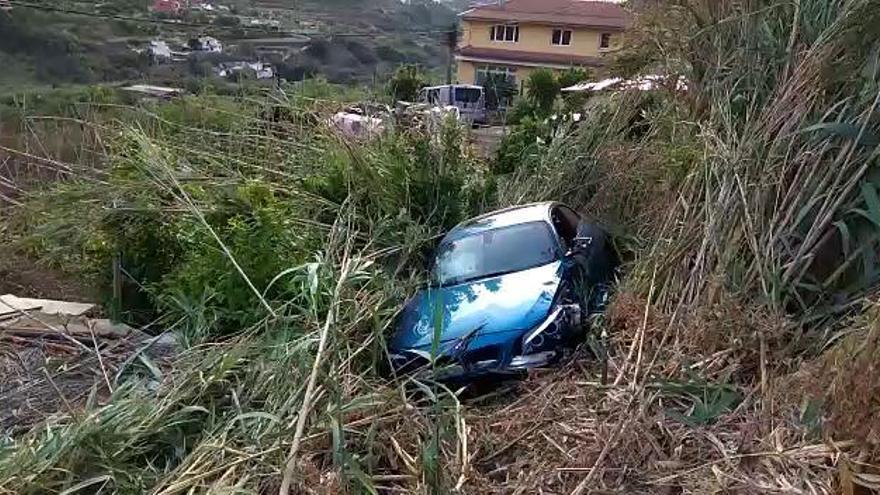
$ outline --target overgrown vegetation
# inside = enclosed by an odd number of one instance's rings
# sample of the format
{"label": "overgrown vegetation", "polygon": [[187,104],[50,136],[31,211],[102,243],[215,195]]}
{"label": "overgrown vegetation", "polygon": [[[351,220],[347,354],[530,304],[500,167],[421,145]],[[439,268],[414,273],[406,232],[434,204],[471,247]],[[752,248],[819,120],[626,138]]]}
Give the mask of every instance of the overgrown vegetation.
{"label": "overgrown vegetation", "polygon": [[426,79],[420,68],[414,65],[400,65],[396,70],[389,83],[389,89],[391,94],[395,101],[415,102],[421,88],[427,85]]}
{"label": "overgrown vegetation", "polygon": [[[61,413],[26,435],[6,440],[0,451],[0,490],[13,493],[237,491],[241,492],[376,493],[389,488],[412,493],[585,493],[594,489],[630,493],[851,493],[876,487],[880,446],[877,439],[877,249],[880,209],[877,189],[880,6],[876,0],[757,2],[697,1],[646,7],[636,33],[648,42],[621,58],[634,73],[660,70],[687,77],[688,91],[623,92],[589,99],[581,122],[526,121],[510,136],[522,145],[506,149],[492,172],[469,154],[463,129],[449,125],[437,136],[406,128],[366,143],[343,140],[321,125],[328,110],[308,98],[279,94],[263,100],[193,99],[144,112],[107,128],[103,163],[25,201],[21,233],[36,254],[62,264],[85,266],[100,280],[109,256],[120,251],[167,328],[180,333],[192,345],[155,392],[135,378],[120,384],[110,400],[74,414]],[[521,397],[464,402],[455,392],[429,382],[388,383],[375,374],[395,312],[420,279],[424,254],[438,234],[461,218],[499,206],[545,199],[564,200],[612,228],[629,261],[610,310],[590,342],[607,361],[583,360],[555,373],[530,379]]]}

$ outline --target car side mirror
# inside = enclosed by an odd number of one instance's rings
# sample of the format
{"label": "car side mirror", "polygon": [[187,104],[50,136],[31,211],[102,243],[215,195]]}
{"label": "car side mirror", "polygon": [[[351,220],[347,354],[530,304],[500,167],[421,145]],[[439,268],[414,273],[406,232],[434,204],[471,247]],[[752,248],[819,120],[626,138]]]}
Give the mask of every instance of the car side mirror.
{"label": "car side mirror", "polygon": [[570,256],[582,254],[588,252],[593,242],[593,237],[575,237],[572,241],[571,249],[570,247],[568,254]]}

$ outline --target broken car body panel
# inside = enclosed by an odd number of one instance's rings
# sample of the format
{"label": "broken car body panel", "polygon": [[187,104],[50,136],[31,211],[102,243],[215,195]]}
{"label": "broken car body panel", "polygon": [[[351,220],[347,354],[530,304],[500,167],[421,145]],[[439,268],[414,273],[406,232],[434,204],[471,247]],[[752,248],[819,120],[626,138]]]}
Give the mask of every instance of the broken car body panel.
{"label": "broken car body panel", "polygon": [[393,347],[401,349],[416,349],[430,352],[434,338],[436,323],[440,322],[440,345],[446,344],[464,337],[477,329],[473,345],[509,339],[504,333],[525,331],[539,324],[548,313],[561,280],[562,262],[555,262],[524,271],[447,287],[433,287],[419,293],[405,308],[402,317],[401,326],[410,330],[396,335],[392,343]]}
{"label": "broken car body panel", "polygon": [[[605,269],[600,277],[588,276],[590,256],[575,247],[584,223],[571,209],[557,203],[542,203],[495,212],[473,219],[453,229],[441,242],[435,262],[434,284],[416,295],[403,309],[396,332],[390,343],[392,363],[395,369],[405,371],[428,365],[433,361],[454,367],[455,374],[467,376],[489,372],[508,372],[549,364],[559,356],[566,343],[581,333],[582,313],[591,309],[576,297],[584,280],[592,280],[593,285],[611,273]],[[594,234],[602,231],[590,226]]]}

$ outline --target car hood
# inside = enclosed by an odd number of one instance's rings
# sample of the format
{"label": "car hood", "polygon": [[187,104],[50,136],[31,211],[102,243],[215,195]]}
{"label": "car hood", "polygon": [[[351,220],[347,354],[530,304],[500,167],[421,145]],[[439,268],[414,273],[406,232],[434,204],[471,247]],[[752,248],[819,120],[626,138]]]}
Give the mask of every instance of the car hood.
{"label": "car hood", "polygon": [[474,336],[483,336],[495,333],[525,332],[538,324],[548,315],[562,278],[562,262],[556,262],[521,271],[446,287],[435,287],[421,291],[404,308],[397,331],[390,345],[395,350],[415,349],[430,350],[436,325],[440,328],[440,343],[447,343],[476,332]]}

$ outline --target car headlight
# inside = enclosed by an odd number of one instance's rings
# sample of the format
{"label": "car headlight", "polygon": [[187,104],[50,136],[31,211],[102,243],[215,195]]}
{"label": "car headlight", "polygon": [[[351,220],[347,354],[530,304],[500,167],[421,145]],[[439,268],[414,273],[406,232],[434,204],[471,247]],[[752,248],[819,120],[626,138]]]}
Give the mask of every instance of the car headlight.
{"label": "car headlight", "polygon": [[389,356],[392,367],[396,372],[404,372],[413,370],[429,364],[431,361],[431,355],[427,352],[416,350],[410,350],[400,353],[390,353]]}
{"label": "car headlight", "polygon": [[580,325],[581,315],[580,305],[575,304],[566,304],[555,307],[544,321],[524,336],[522,342],[523,355],[558,349],[570,328],[575,328]]}

